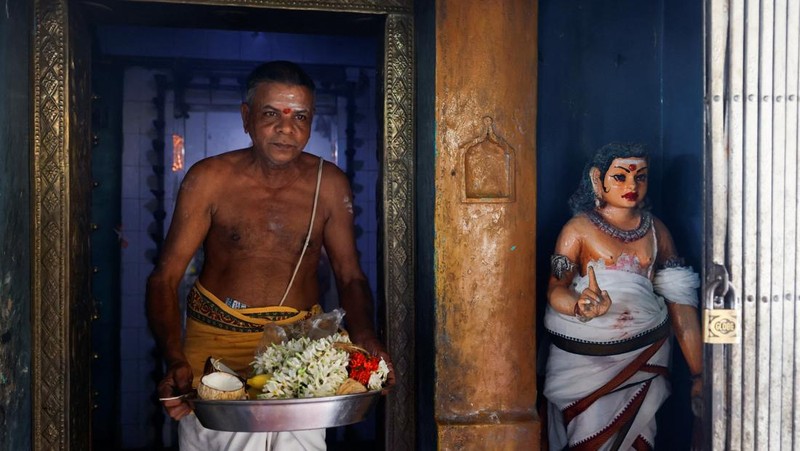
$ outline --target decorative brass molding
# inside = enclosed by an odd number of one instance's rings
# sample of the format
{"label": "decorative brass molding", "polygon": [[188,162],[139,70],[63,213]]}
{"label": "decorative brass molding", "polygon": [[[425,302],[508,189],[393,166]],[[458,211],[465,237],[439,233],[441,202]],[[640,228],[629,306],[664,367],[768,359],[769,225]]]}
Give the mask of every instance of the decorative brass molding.
{"label": "decorative brass molding", "polygon": [[415,323],[413,271],[415,266],[413,250],[414,213],[414,126],[413,115],[414,107],[413,22],[411,17],[400,15],[389,15],[386,22],[385,43],[386,52],[385,71],[385,106],[384,131],[385,153],[383,176],[384,273],[386,300],[387,305],[385,322],[388,340],[388,347],[397,376],[397,383],[388,399],[386,413],[388,427],[385,450],[415,450],[415,428],[416,424],[414,386],[415,377],[414,354],[415,344],[414,339]]}
{"label": "decorative brass molding", "polygon": [[65,325],[67,318],[64,314],[68,302],[66,269],[68,257],[66,227],[68,221],[67,208],[66,112],[65,107],[67,66],[66,61],[66,5],[64,1],[50,0],[36,0],[34,7],[35,26],[33,67],[34,73],[33,126],[32,229],[32,318],[32,445],[35,450],[67,449],[67,424],[68,368],[66,364],[69,354],[67,346]]}
{"label": "decorative brass molding", "polygon": [[[359,12],[378,14],[401,13],[412,14],[413,0],[330,0],[326,1],[314,0],[193,0],[189,1],[183,0],[155,0],[161,3],[187,3],[205,5],[260,7],[283,9]],[[150,0],[128,0],[133,2]]]}
{"label": "decorative brass molding", "polygon": [[[88,93],[88,77],[79,73],[88,60],[75,37],[87,31],[71,21],[69,9],[76,4],[68,0],[34,0],[33,80],[32,187],[32,372],[33,450],[90,449],[88,386],[83,386],[90,364],[77,369],[91,359],[87,346],[91,307],[88,292],[90,272],[87,248],[88,236],[89,195],[87,190],[90,164],[88,133],[88,112],[83,104]],[[168,0],[162,3],[185,3],[356,12],[387,15],[385,34],[385,69],[383,190],[385,323],[387,343],[394,360],[398,383],[388,398],[386,450],[414,450],[416,417],[414,386],[414,299],[413,295],[414,235],[413,197],[414,163],[414,107],[413,24],[411,0],[344,0],[340,1]]]}

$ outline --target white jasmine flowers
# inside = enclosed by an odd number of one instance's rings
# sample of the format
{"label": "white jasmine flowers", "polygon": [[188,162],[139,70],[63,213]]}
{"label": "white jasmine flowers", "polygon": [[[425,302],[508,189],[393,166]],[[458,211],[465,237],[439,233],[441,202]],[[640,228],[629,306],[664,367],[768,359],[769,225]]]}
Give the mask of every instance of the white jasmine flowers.
{"label": "white jasmine flowers", "polygon": [[389,369],[382,357],[378,365],[378,369],[371,374],[368,382],[367,387],[370,390],[378,390],[382,388],[384,383],[388,377]]}
{"label": "white jasmine flowers", "polygon": [[[349,353],[332,345],[337,342],[350,343],[349,337],[336,333],[328,337],[314,340],[305,337],[294,339],[278,344],[273,344],[254,359],[253,366],[256,374],[272,374],[270,380],[264,385],[263,393],[258,395],[259,399],[301,398],[331,396],[335,394],[336,390],[348,377],[347,367],[349,360]],[[385,363],[381,362],[385,368]]]}

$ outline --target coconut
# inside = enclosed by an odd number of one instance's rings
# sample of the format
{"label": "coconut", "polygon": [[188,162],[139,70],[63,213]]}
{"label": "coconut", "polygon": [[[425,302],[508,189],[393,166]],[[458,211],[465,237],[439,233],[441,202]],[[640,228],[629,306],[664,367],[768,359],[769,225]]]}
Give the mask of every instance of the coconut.
{"label": "coconut", "polygon": [[198,395],[201,399],[210,400],[239,400],[245,398],[245,385],[237,376],[221,371],[216,371],[208,374],[202,377],[198,389]]}
{"label": "coconut", "polygon": [[204,367],[204,375],[206,375],[218,371],[225,372],[238,377],[240,376],[233,370],[223,363],[221,359],[216,359],[210,356],[206,360]]}

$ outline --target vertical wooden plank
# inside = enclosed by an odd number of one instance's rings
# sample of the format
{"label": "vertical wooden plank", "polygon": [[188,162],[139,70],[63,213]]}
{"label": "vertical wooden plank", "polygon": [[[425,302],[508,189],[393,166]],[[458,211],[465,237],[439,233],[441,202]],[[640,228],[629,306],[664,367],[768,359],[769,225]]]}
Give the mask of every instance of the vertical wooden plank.
{"label": "vertical wooden plank", "polygon": [[[711,205],[716,208],[727,208],[727,159],[724,140],[724,104],[725,80],[725,57],[726,53],[728,17],[727,12],[727,0],[714,0],[711,2],[709,44],[707,83],[707,100],[709,104],[709,128],[711,160]],[[712,263],[724,264],[726,250],[725,239],[727,224],[727,215],[715,215],[711,224],[711,255]]]}
{"label": "vertical wooden plank", "polygon": [[791,439],[792,398],[791,387],[787,382],[792,376],[794,369],[786,364],[792,364],[793,315],[787,315],[783,300],[786,245],[785,226],[785,212],[787,195],[785,176],[787,159],[786,146],[786,125],[787,45],[787,22],[788,6],[786,0],[775,0],[774,5],[774,48],[773,83],[774,92],[773,103],[773,168],[772,185],[773,201],[771,206],[773,219],[772,226],[772,256],[774,272],[771,277],[772,281],[771,292],[772,339],[770,383],[771,387],[770,414],[772,427],[770,443],[776,449],[790,449]]}
{"label": "vertical wooden plank", "polygon": [[[729,90],[726,107],[726,128],[729,164],[728,198],[730,203],[728,229],[729,241],[728,258],[730,283],[733,292],[732,307],[742,313],[742,304],[744,264],[744,251],[742,245],[744,238],[743,228],[744,224],[743,209],[733,207],[742,205],[744,198],[743,184],[745,176],[744,157],[744,70],[745,66],[744,43],[745,28],[744,11],[744,0],[731,0],[729,7],[729,26],[728,41],[729,49],[728,70]],[[733,444],[741,444],[742,434],[742,418],[740,406],[742,405],[742,368],[746,354],[742,352],[741,343],[730,345],[729,359],[724,366],[713,367],[714,374],[721,373],[728,375],[729,397],[727,401],[727,419],[715,419],[720,427],[725,427],[730,437],[723,443],[717,443],[715,449],[731,448]],[[724,352],[719,347],[715,352]],[[727,429],[727,424],[735,426]]]}
{"label": "vertical wooden plank", "polygon": [[773,137],[771,131],[773,127],[772,101],[773,97],[773,52],[774,38],[773,34],[774,16],[773,0],[761,0],[760,24],[759,106],[758,167],[758,185],[757,190],[759,210],[758,215],[758,305],[757,344],[760,364],[769,370],[757,372],[757,398],[761,401],[756,404],[756,449],[768,449],[771,441],[777,445],[779,427],[774,424],[770,415],[774,398],[770,392],[774,361],[771,354],[772,336],[771,310],[772,264],[772,216],[770,206],[773,202],[772,189],[773,162],[772,155]]}
{"label": "vertical wooden plank", "polygon": [[[728,214],[719,214],[728,210],[727,198],[728,166],[725,138],[725,91],[726,59],[728,39],[728,2],[724,0],[712,0],[707,4],[706,23],[706,95],[708,124],[707,138],[706,187],[706,204],[707,218],[706,231],[707,241],[705,261],[706,284],[710,283],[714,267],[725,264],[726,244],[725,238],[728,225]],[[712,370],[710,412],[712,449],[725,449],[728,438],[727,417],[728,403],[726,397],[727,378],[725,370],[719,371],[726,367],[724,351],[721,347],[711,347],[709,351]],[[714,309],[712,298],[703,299],[705,309]]]}
{"label": "vertical wooden plank", "polygon": [[745,66],[744,75],[745,79],[744,132],[744,163],[747,173],[742,185],[744,194],[743,254],[744,260],[744,276],[741,290],[743,302],[741,325],[743,358],[742,373],[742,425],[732,424],[731,427],[741,427],[742,434],[741,443],[732,443],[732,448],[747,449],[754,449],[756,442],[756,421],[757,399],[756,369],[758,365],[757,344],[758,304],[758,294],[756,290],[758,257],[757,247],[758,215],[758,202],[757,194],[758,179],[756,169],[758,166],[759,88],[759,21],[752,19],[760,16],[760,4],[756,1],[746,1],[745,6]]}
{"label": "vertical wooden plank", "polygon": [[800,405],[800,393],[798,393],[797,378],[794,369],[800,367],[798,333],[797,328],[800,312],[796,306],[796,295],[798,252],[797,220],[798,210],[798,131],[798,81],[800,77],[800,14],[800,2],[790,0],[787,5],[787,26],[786,49],[787,53],[786,76],[786,163],[784,169],[784,178],[786,198],[784,224],[784,240],[786,247],[784,270],[784,283],[786,295],[782,301],[785,306],[785,321],[790,321],[792,325],[784,324],[787,337],[785,343],[783,392],[786,400],[791,403],[790,416],[787,420],[782,445],[783,449],[793,449],[800,445],[800,417],[797,410]]}

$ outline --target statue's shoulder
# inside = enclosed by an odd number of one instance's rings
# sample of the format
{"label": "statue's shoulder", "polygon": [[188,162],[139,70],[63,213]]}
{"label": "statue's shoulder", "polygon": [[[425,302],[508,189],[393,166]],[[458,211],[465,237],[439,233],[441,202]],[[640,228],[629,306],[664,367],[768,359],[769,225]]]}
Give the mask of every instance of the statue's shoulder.
{"label": "statue's shoulder", "polygon": [[564,229],[571,229],[584,230],[585,228],[592,227],[592,223],[585,213],[581,212],[576,214],[565,224]]}
{"label": "statue's shoulder", "polygon": [[652,223],[655,230],[656,236],[660,245],[661,243],[672,245],[672,237],[670,232],[667,226],[658,218],[654,215],[650,215],[652,216]]}
{"label": "statue's shoulder", "polygon": [[592,228],[592,222],[582,213],[580,213],[575,215],[566,222],[562,228],[560,234],[560,239],[569,239],[573,237],[584,237]]}

